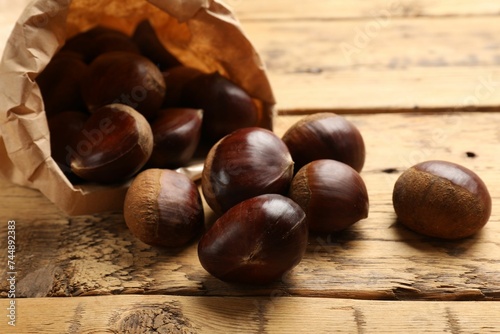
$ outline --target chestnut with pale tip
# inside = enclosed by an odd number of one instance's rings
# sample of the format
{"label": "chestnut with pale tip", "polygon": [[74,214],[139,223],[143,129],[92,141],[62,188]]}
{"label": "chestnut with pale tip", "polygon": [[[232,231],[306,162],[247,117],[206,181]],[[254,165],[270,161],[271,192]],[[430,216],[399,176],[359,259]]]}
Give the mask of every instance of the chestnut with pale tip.
{"label": "chestnut with pale tip", "polygon": [[211,148],[205,161],[202,177],[202,191],[209,206],[218,214],[222,213],[243,200],[263,194],[269,193],[286,194],[293,176],[293,162],[286,146],[274,133],[266,129],[253,127],[236,130],[222,139]]}
{"label": "chestnut with pale tip", "polygon": [[93,113],[85,123],[83,128],[68,149],[68,153],[71,157],[71,170],[77,175],[85,180],[103,183],[112,183],[124,181],[139,171],[149,159],[153,148],[153,135],[150,125],[142,115],[129,106],[118,104],[112,104],[100,108]]}
{"label": "chestnut with pale tip", "polygon": [[491,212],[491,197],[485,184],[478,175],[466,167],[448,161],[433,160],[417,164],[402,173],[395,184],[393,192],[393,205],[399,222],[408,228],[423,235],[445,239],[459,239],[471,236],[476,233],[488,222]]}
{"label": "chestnut with pale tip", "polygon": [[295,172],[307,164],[315,160],[326,159],[336,160],[344,163],[352,167],[358,172],[362,170],[365,160],[365,145],[361,134],[356,126],[342,116],[332,113],[318,113],[305,117],[296,123],[281,137],[289,149],[295,164]]}
{"label": "chestnut with pale tip", "polygon": [[124,217],[126,224],[133,235],[145,243],[150,245],[168,247],[180,247],[185,245],[203,230],[204,222],[204,212],[200,194],[195,183],[186,176],[171,170],[163,169],[148,169],[137,175],[127,192],[124,204]]}
{"label": "chestnut with pale tip", "polygon": [[281,195],[273,194],[266,194],[243,201],[232,208],[222,215],[202,237],[198,245],[198,254],[201,265],[212,275],[224,281],[235,283],[256,284],[266,284],[280,279],[300,262],[306,250],[308,239],[308,231],[303,210],[293,201]]}
{"label": "chestnut with pale tip", "polygon": [[289,196],[302,207],[306,213],[308,226],[311,231],[323,233],[331,233],[343,230],[363,219],[368,217],[369,207],[369,198],[365,184],[358,172],[346,164],[333,160],[324,159],[314,161],[301,168],[292,181]]}

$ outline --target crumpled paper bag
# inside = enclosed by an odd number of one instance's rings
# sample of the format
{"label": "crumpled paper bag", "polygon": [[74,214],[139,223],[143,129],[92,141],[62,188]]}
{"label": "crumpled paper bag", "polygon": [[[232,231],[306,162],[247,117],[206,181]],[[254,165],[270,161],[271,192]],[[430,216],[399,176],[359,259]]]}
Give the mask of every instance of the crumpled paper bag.
{"label": "crumpled paper bag", "polygon": [[[104,186],[95,184],[73,185],[66,178],[50,155],[50,136],[41,95],[35,79],[66,40],[79,32],[101,25],[121,30],[130,35],[138,23],[144,19],[149,19],[164,45],[184,64],[209,72],[218,71],[244,88],[260,105],[260,126],[272,128],[274,97],[261,60],[231,10],[219,0],[36,0],[29,4],[17,22],[7,43],[0,65],[0,176],[18,184],[38,189],[62,210],[70,215],[79,215],[122,210],[124,197],[129,183],[111,186]],[[181,170],[194,178],[199,174],[198,166]]]}

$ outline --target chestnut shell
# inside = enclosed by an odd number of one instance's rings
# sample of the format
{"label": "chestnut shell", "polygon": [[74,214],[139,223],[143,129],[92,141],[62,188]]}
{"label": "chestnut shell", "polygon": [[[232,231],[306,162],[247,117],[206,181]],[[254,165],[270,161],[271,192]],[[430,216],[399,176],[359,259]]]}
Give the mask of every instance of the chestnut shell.
{"label": "chestnut shell", "polygon": [[295,172],[313,160],[330,159],[342,162],[350,166],[359,172],[362,170],[365,160],[365,147],[363,139],[360,132],[350,121],[339,115],[332,113],[317,113],[303,118],[295,124],[283,135],[282,139],[288,147],[295,163]]}
{"label": "chestnut shell", "polygon": [[196,184],[186,176],[171,170],[149,169],[137,175],[127,192],[124,204],[124,215],[125,221],[132,234],[145,243],[152,245],[168,247],[179,247],[186,244],[202,231],[204,224],[204,215],[202,201]]}
{"label": "chestnut shell", "polygon": [[187,164],[193,156],[197,148],[200,139],[202,118],[203,113],[202,110],[183,108],[162,109],[157,118],[151,123],[154,139],[154,144],[153,151],[147,166],[159,168],[175,168],[183,166]]}
{"label": "chestnut shell", "polygon": [[119,103],[128,105],[142,114],[148,119],[154,118],[162,105],[166,88],[162,73],[158,69],[150,60],[142,56],[125,52],[108,52],[96,58],[89,67],[88,74],[83,83],[82,90],[83,96],[90,111],[110,103]]}
{"label": "chestnut shell", "polygon": [[186,107],[204,109],[204,116],[202,128],[202,136],[204,140],[213,143],[230,133],[241,128],[257,126],[259,119],[259,112],[251,97],[240,87],[228,79],[216,72],[214,73],[201,75],[188,82],[184,87],[182,93],[182,104]]}
{"label": "chestnut shell", "polygon": [[410,229],[423,235],[447,239],[458,239],[470,236],[477,232],[488,222],[491,212],[491,198],[486,186],[479,176],[472,171],[460,165],[445,161],[434,160],[420,163],[403,172],[395,183],[393,194],[393,205],[399,222]]}
{"label": "chestnut shell", "polygon": [[112,104],[100,108],[94,112],[86,122],[83,129],[76,137],[72,149],[71,168],[74,173],[84,179],[102,183],[112,183],[122,181],[132,176],[141,169],[150,157],[153,146],[153,136],[150,125],[144,117],[132,108],[121,104]]}
{"label": "chestnut shell", "polygon": [[324,159],[314,161],[301,168],[292,181],[289,196],[303,208],[307,216],[307,222],[310,230],[322,233],[329,233],[341,231],[352,225],[360,220],[368,217],[369,205],[369,199],[365,183],[359,174],[351,167],[343,163],[333,160]]}
{"label": "chestnut shell", "polygon": [[266,194],[243,201],[229,210],[215,222],[212,226],[202,237],[198,246],[198,255],[201,264],[210,274],[224,281],[239,283],[264,284],[278,280],[300,262],[305,252],[308,240],[308,232],[303,210],[291,200],[283,196],[275,194]]}
{"label": "chestnut shell", "polygon": [[265,129],[253,127],[238,130],[226,136],[211,148],[205,162],[202,174],[202,191],[209,206],[217,213],[222,213],[243,200],[263,194],[269,193],[286,194],[293,176],[293,162],[286,146],[273,132]]}

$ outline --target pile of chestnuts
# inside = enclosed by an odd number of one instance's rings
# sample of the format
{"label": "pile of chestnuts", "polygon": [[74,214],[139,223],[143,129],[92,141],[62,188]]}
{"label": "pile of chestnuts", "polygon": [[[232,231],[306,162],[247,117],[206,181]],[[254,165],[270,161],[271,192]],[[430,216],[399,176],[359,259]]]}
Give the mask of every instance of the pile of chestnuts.
{"label": "pile of chestnuts", "polygon": [[[241,88],[218,73],[207,74],[183,65],[164,48],[148,21],[142,21],[131,37],[110,28],[96,27],[70,38],[36,79],[42,93],[50,131],[52,156],[72,181],[83,180],[102,183],[122,182],[136,175],[127,192],[124,204],[124,219],[132,234],[147,244],[165,247],[183,247],[199,236],[198,255],[202,267],[214,276],[226,282],[264,284],[278,280],[297,265],[305,254],[310,233],[337,233],[368,217],[369,201],[367,189],[360,174],[365,162],[365,145],[359,130],[345,118],[332,113],[319,113],[305,117],[291,127],[281,138],[271,131],[259,126],[260,112],[252,98]],[[485,184],[475,173],[459,165],[443,161],[427,161],[409,168],[398,178],[393,191],[393,204],[399,222],[410,229],[427,236],[449,239],[464,238],[476,233],[488,222],[491,212],[491,199]],[[186,176],[171,170],[188,164],[202,145],[207,151],[201,181],[201,195],[198,185]],[[202,196],[218,218],[211,226],[205,226]]]}
{"label": "pile of chestnuts", "polygon": [[110,28],[97,26],[68,39],[36,79],[43,99],[50,132],[52,157],[72,182],[86,181],[110,184],[126,181],[140,171],[149,168],[164,168],[173,169],[188,165],[199,152],[201,157],[213,143],[236,129],[252,126],[260,126],[261,112],[256,103],[242,88],[218,73],[204,73],[197,69],[182,65],[161,43],[148,20],[138,24],[132,36]]}
{"label": "pile of chestnuts", "polygon": [[[257,127],[247,127],[236,130],[225,136],[212,146],[205,161],[201,181],[201,190],[208,205],[220,217],[204,233],[202,217],[192,212],[199,212],[199,195],[193,191],[195,185],[184,187],[158,180],[168,177],[173,180],[175,172],[156,169],[147,170],[136,177],[127,193],[124,209],[125,220],[131,231],[143,241],[150,244],[171,247],[180,245],[166,236],[177,231],[190,231],[188,240],[192,239],[201,232],[202,236],[198,244],[198,254],[201,265],[213,276],[228,282],[263,284],[278,280],[300,262],[306,251],[309,232],[324,233],[338,232],[367,217],[369,204],[367,190],[359,173],[352,167],[337,159],[345,159],[361,170],[365,152],[363,140],[356,127],[341,116],[329,113],[306,117],[290,129],[287,143],[271,131]],[[312,142],[321,143],[322,150],[312,157],[304,145],[309,146]],[[304,162],[304,166],[294,173],[294,161],[290,152],[295,152],[296,158]],[[182,221],[174,213],[189,207]],[[198,230],[181,227],[198,226]],[[186,177],[176,174],[179,181]]]}

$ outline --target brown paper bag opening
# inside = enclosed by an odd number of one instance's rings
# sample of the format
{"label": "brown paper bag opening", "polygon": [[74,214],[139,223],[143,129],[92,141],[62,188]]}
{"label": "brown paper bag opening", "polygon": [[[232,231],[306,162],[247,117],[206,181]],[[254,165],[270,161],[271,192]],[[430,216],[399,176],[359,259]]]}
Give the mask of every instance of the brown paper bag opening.
{"label": "brown paper bag opening", "polygon": [[[35,0],[25,10],[17,22],[9,38],[0,65],[0,176],[18,184],[38,189],[69,216],[122,210],[124,197],[130,181],[120,185],[106,186],[94,184],[72,185],[51,157],[49,132],[41,94],[35,79],[69,37],[98,25],[118,29],[130,35],[140,21],[148,18],[164,46],[185,65],[197,68],[208,73],[217,71],[245,89],[258,103],[260,110],[260,126],[271,129],[275,103],[272,91],[259,55],[243,32],[239,23],[230,9],[221,0],[107,0]],[[196,171],[187,169],[186,173],[196,173]]]}

